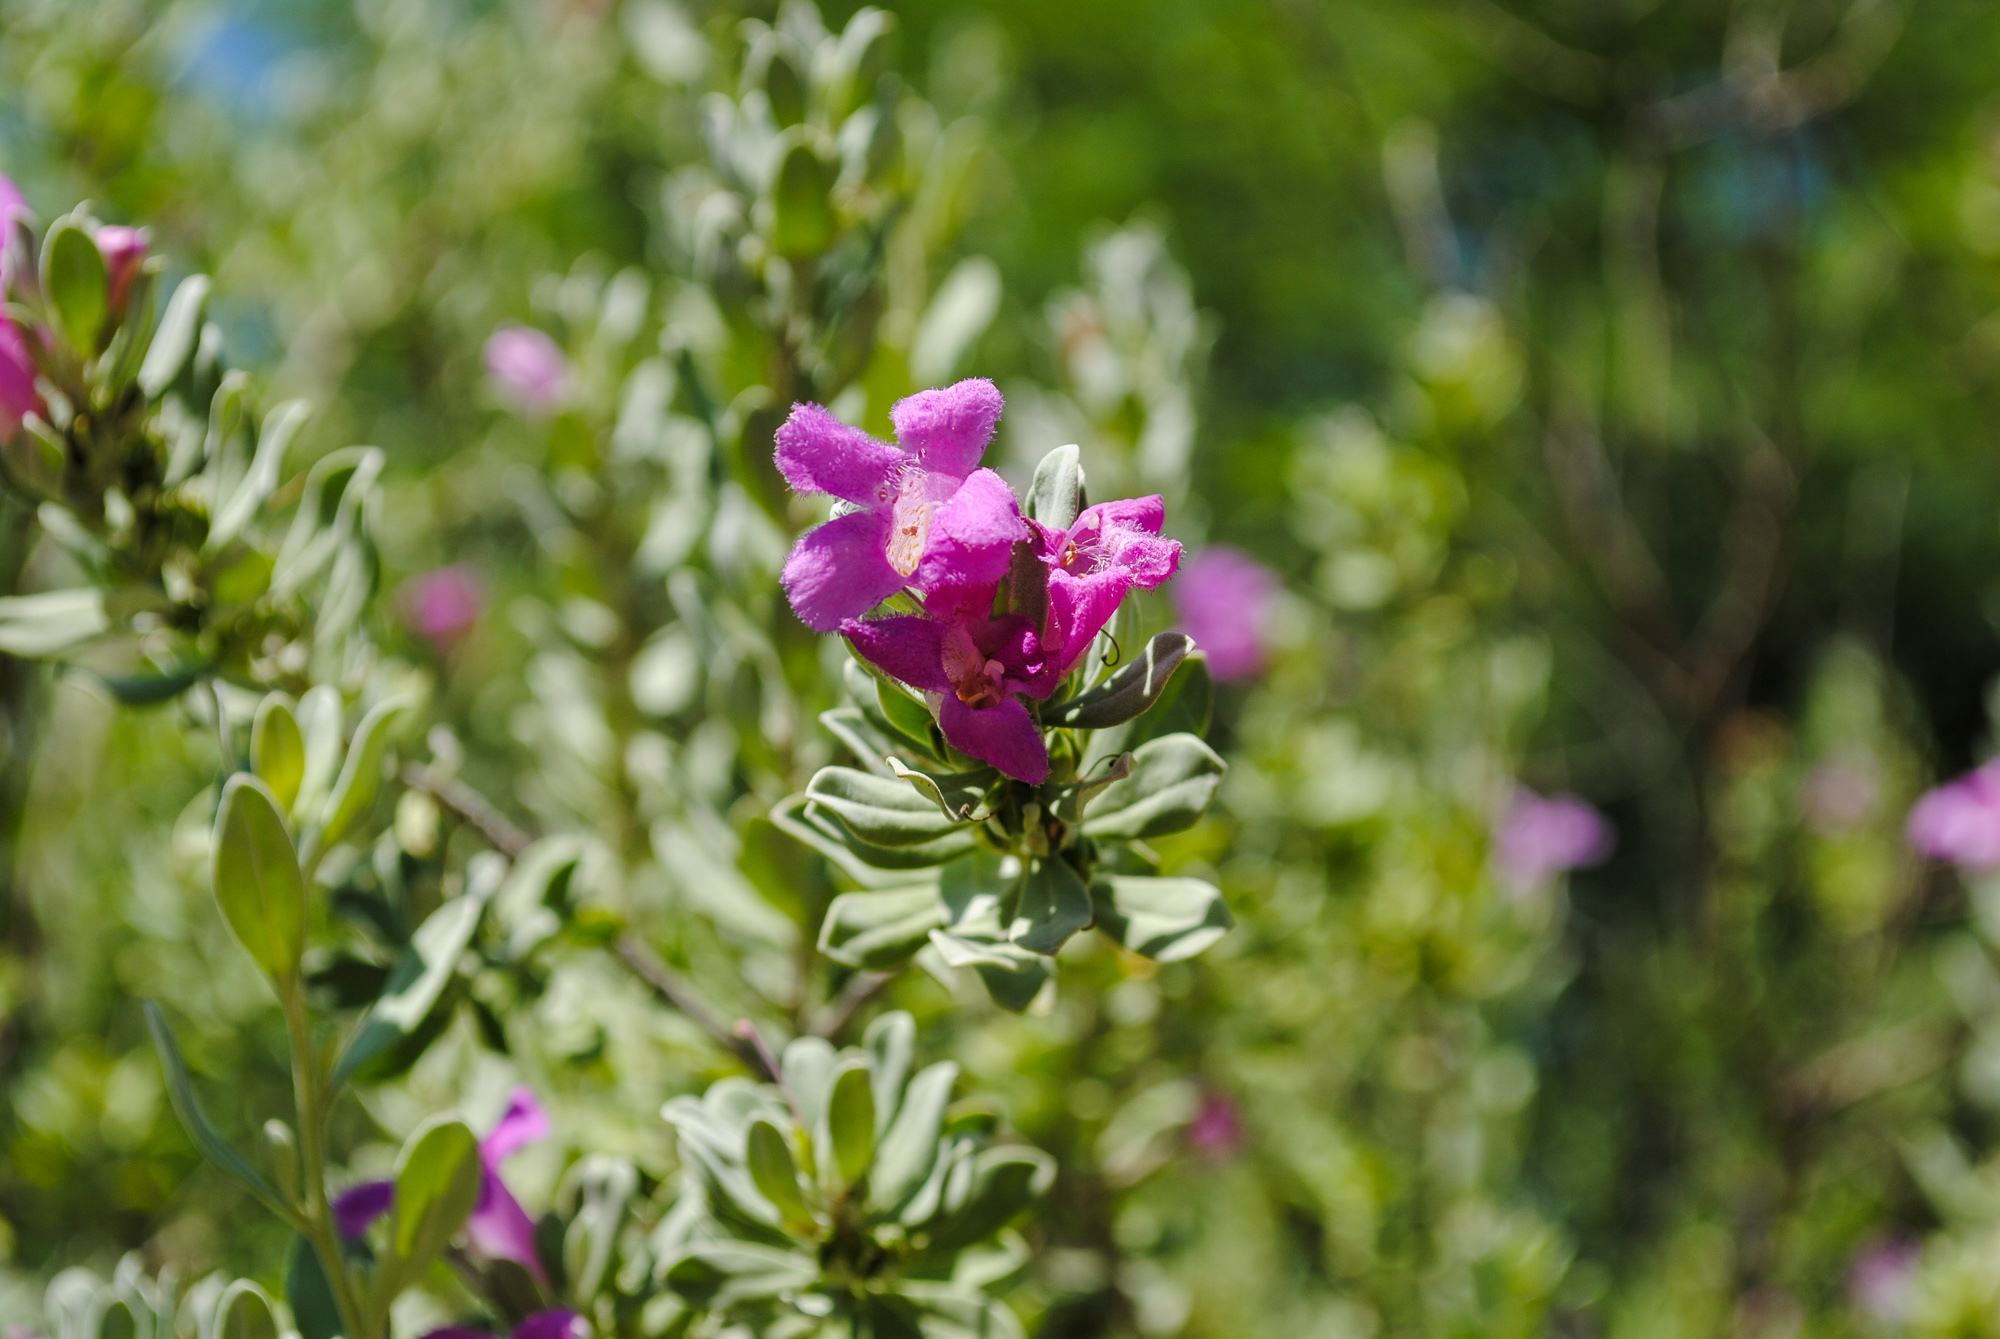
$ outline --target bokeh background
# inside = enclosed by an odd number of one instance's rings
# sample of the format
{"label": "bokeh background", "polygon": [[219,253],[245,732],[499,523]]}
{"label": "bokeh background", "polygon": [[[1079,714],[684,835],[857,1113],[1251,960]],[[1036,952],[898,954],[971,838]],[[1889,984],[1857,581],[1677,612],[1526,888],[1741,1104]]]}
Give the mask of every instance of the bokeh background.
{"label": "bokeh background", "polygon": [[[913,976],[893,993],[1063,1168],[1022,1307],[1038,1335],[2000,1335],[2000,887],[1911,850],[1904,820],[1922,790],[1986,757],[2000,635],[2000,9],[1912,0],[914,0],[865,96],[897,109],[894,185],[856,210],[869,303],[796,313],[714,256],[729,233],[713,100],[754,84],[743,19],[805,24],[801,11],[674,0],[0,0],[0,165],[48,215],[84,197],[214,284],[234,356],[276,390],[316,402],[311,449],[368,441],[388,452],[384,586],[453,565],[470,585],[465,626],[391,628],[472,776],[531,829],[595,831],[628,855],[625,908],[745,1013],[785,936],[755,882],[689,860],[814,759],[815,651],[800,634],[734,627],[714,593],[768,586],[784,541],[727,500],[755,493],[775,411],[817,395],[879,432],[897,395],[960,375],[991,375],[1008,395],[1003,458],[1016,479],[1050,445],[1080,441],[1095,484],[1162,492],[1189,551],[1233,545],[1276,576],[1255,630],[1262,660],[1219,694],[1222,811],[1169,851],[1225,888],[1240,927],[1202,959],[1154,972],[1097,952],[1043,1015],[1014,1020]],[[214,762],[171,710],[122,713],[86,686],[0,661],[0,1317],[27,1317],[52,1271],[138,1249],[153,1263],[273,1275],[277,1238],[196,1157],[167,1109],[136,1001],[167,1000],[198,1070],[234,1084],[224,1116],[245,1132],[283,1100],[280,1033],[200,892],[197,792]],[[674,1159],[656,1107],[716,1069],[697,1037],[583,964],[487,1007],[557,1111],[562,1137],[522,1174],[531,1188],[583,1148],[612,1148],[665,1175]],[[1498,840],[1522,788],[1583,796],[1616,833],[1608,859],[1524,876]],[[536,418],[495,394],[481,349],[508,322],[548,329],[573,365],[566,409]],[[438,1062],[354,1115],[355,1147],[460,1091],[468,1069]],[[682,446],[706,399],[726,404],[735,486],[704,494]],[[20,590],[47,584],[21,515],[0,519],[0,575]]]}

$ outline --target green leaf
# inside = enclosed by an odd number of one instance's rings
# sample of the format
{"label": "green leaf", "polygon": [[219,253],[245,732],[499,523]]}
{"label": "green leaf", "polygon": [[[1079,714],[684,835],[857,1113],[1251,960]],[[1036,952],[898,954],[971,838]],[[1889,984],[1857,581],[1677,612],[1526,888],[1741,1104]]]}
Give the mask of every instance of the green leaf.
{"label": "green leaf", "polygon": [[148,400],[155,400],[179,377],[196,348],[210,283],[206,276],[190,275],[176,287],[137,374],[138,385]]}
{"label": "green leaf", "polygon": [[406,704],[395,699],[377,704],[358,724],[339,777],[335,782],[324,809],[319,835],[322,850],[333,846],[349,833],[373,802],[382,784],[384,760],[395,725]]}
{"label": "green leaf", "polygon": [[881,1015],[870,1024],[863,1035],[863,1047],[869,1057],[878,1135],[884,1130],[899,1108],[913,1059],[915,1047],[915,1025],[912,1016],[903,1010]]}
{"label": "green leaf", "polygon": [[1021,885],[1013,922],[1008,927],[1009,940],[1036,953],[1053,954],[1074,934],[1090,925],[1094,914],[1088,889],[1071,864],[1057,856],[1037,859]]}
{"label": "green leaf", "polygon": [[95,355],[108,310],[108,272],[102,255],[89,231],[71,218],[58,219],[46,237],[42,258],[42,284],[64,334],[76,353],[86,359]]}
{"label": "green leaf", "polygon": [[144,1019],[163,1067],[169,1099],[177,1118],[206,1160],[242,1185],[272,1212],[289,1220],[292,1214],[279,1192],[249,1160],[235,1150],[209,1122],[197,1098],[181,1052],[158,1006],[149,1000],[143,1006]]}
{"label": "green leaf", "polygon": [[945,1108],[959,1071],[954,1063],[947,1061],[933,1064],[917,1074],[907,1088],[894,1117],[877,1144],[870,1184],[870,1201],[883,1208],[895,1208],[924,1181],[936,1160]]}
{"label": "green leaf", "polygon": [[571,1295],[582,1298],[597,1297],[611,1271],[620,1232],[626,1224],[628,1209],[638,1192],[639,1173],[631,1163],[602,1155],[591,1155],[578,1162],[566,1175],[559,1202],[572,1203],[574,1207],[560,1219],[567,1224],[562,1238],[562,1257]]}
{"label": "green leaf", "polygon": [[396,1169],[394,1207],[388,1243],[399,1279],[414,1279],[436,1259],[463,1226],[478,1199],[484,1171],[477,1137],[462,1121],[442,1117],[419,1129],[405,1144]]}
{"label": "green leaf", "polygon": [[74,589],[0,598],[0,652],[24,658],[40,658],[59,655],[110,630],[104,592],[97,589]]}
{"label": "green leaf", "polygon": [[285,1281],[286,1300],[301,1339],[340,1339],[344,1328],[334,1294],[316,1250],[303,1235],[293,1239],[286,1258]]}
{"label": "green leaf", "polygon": [[932,750],[934,719],[928,707],[902,688],[879,676],[875,676],[875,698],[883,717],[892,728],[905,739],[928,752]]}
{"label": "green leaf", "polygon": [[935,841],[893,848],[866,842],[801,794],[780,803],[770,814],[773,824],[833,861],[843,872],[866,886],[881,887],[906,881],[901,872],[943,865],[969,852],[975,847],[971,828],[961,826]]}
{"label": "green leaf", "polygon": [[805,792],[807,799],[839,820],[853,835],[872,844],[888,847],[904,847],[936,842],[957,832],[961,825],[909,786],[897,780],[838,766],[823,768],[813,776]]}
{"label": "green leaf", "polygon": [[949,916],[935,886],[921,885],[916,887],[848,893],[835,898],[822,920],[818,943],[820,952],[833,961],[855,968],[888,969],[905,962],[923,946],[931,930],[946,926]]}
{"label": "green leaf", "polygon": [[251,737],[251,766],[257,777],[265,783],[281,811],[289,813],[297,799],[305,775],[306,753],[304,737],[289,698],[282,694],[274,693],[266,696],[259,704],[253,722]]}
{"label": "green leaf", "polygon": [[775,1299],[809,1286],[818,1278],[818,1266],[813,1258],[791,1251],[737,1242],[718,1241],[693,1244],[666,1266],[662,1276],[668,1287],[689,1300],[707,1308],[721,1310],[737,1303]]}
{"label": "green leaf", "polygon": [[204,1327],[203,1339],[278,1339],[283,1330],[270,1297],[254,1283],[247,1280],[236,1280],[226,1287],[210,1316],[210,1324]]}
{"label": "green leaf", "polygon": [[1149,710],[1161,697],[1178,668],[1194,649],[1193,640],[1184,633],[1169,631],[1154,636],[1139,657],[1121,667],[1100,685],[1044,713],[1044,724],[1067,728],[1100,729],[1129,722]]}
{"label": "green leaf", "polygon": [[1088,807],[1082,826],[1083,833],[1099,839],[1138,839],[1179,831],[1195,824],[1206,810],[1227,766],[1202,740],[1190,734],[1177,734],[1146,742],[1134,750],[1131,775],[1105,788]]}
{"label": "green leaf", "polygon": [[1091,887],[1099,929],[1129,950],[1163,962],[1179,961],[1205,951],[1234,924],[1218,888],[1198,879],[1111,875],[1098,878]]}
{"label": "green leaf", "polygon": [[584,844],[574,836],[560,835],[537,840],[514,861],[506,879],[493,898],[494,915],[505,938],[507,957],[519,961],[560,932],[570,909],[570,887],[584,856]]}
{"label": "green leaf", "polygon": [[808,1222],[811,1216],[801,1190],[797,1165],[791,1151],[787,1134],[771,1121],[760,1119],[752,1122],[747,1131],[745,1149],[746,1166],[760,1194],[776,1208],[783,1219],[793,1222]]}
{"label": "green leaf", "polygon": [[985,816],[980,811],[989,793],[999,780],[997,769],[986,767],[969,772],[933,774],[906,766],[900,759],[891,756],[886,761],[891,772],[937,806],[942,814],[957,823],[983,822]]}
{"label": "green leaf", "polygon": [[391,1049],[422,1030],[446,992],[490,902],[496,877],[469,873],[465,891],[436,909],[419,927],[397,961],[383,994],[374,1003],[334,1069],[336,1085],[352,1077],[381,1078],[393,1072]]}
{"label": "green leaf", "polygon": [[812,257],[828,249],[838,228],[831,198],[837,167],[826,160],[804,136],[793,131],[779,161],[771,189],[772,220],[769,242],[777,254],[790,258]]}
{"label": "green leaf", "polygon": [[207,552],[215,552],[231,544],[272,496],[279,484],[284,454],[309,415],[305,401],[293,400],[277,405],[265,419],[254,456],[246,473],[233,492],[215,511],[203,549]]}
{"label": "green leaf", "polygon": [[212,886],[227,923],[260,968],[283,991],[296,979],[305,943],[306,889],[296,853],[276,801],[261,780],[239,772],[225,783],[214,831],[212,862]]}
{"label": "green leaf", "polygon": [[300,813],[320,809],[343,758],[342,739],[343,706],[339,692],[330,685],[320,684],[307,690],[299,701],[296,714],[305,746],[305,766],[295,807]]}
{"label": "green leaf", "polygon": [[828,1101],[824,1125],[830,1162],[840,1187],[853,1186],[868,1171],[875,1149],[876,1109],[869,1067],[858,1063],[850,1063],[839,1070],[834,1079]]}
{"label": "green leaf", "polygon": [[992,1148],[973,1155],[969,1176],[957,1186],[948,1189],[942,1217],[933,1224],[930,1251],[949,1255],[993,1236],[1046,1194],[1056,1174],[1053,1160],[1038,1150],[1026,1148]]}
{"label": "green leaf", "polygon": [[1080,448],[1073,443],[1050,450],[1037,465],[1025,500],[1028,516],[1042,524],[1056,530],[1068,530],[1083,508],[1084,476],[1080,461]]}

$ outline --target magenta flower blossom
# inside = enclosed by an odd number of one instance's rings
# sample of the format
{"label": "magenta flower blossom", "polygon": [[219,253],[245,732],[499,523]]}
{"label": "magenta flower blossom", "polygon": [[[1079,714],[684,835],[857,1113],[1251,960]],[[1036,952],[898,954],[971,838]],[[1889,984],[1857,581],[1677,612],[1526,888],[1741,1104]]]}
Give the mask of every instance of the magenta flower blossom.
{"label": "magenta flower blossom", "polygon": [[485,610],[486,586],[476,569],[456,563],[413,577],[398,590],[396,604],[403,623],[441,653],[450,651],[475,626]]}
{"label": "magenta flower blossom", "polygon": [[858,653],[893,677],[935,697],[937,719],[944,736],[954,748],[1018,780],[1038,784],[1047,779],[1051,764],[1040,728],[1018,694],[1045,696],[1049,690],[1040,634],[1027,619],[1013,615],[994,618],[978,613],[972,601],[955,606],[947,600],[933,602],[947,612],[945,617],[901,615],[851,622],[842,630]]}
{"label": "magenta flower blossom", "polygon": [[1928,857],[1948,861],[1971,870],[1985,870],[2000,866],[2000,759],[1923,794],[1908,816],[1906,834],[1912,846]]}
{"label": "magenta flower blossom", "polygon": [[32,216],[32,211],[23,194],[12,180],[0,173],[0,295],[4,295],[10,289],[14,266],[17,262],[13,240],[16,222]]}
{"label": "magenta flower blossom", "polygon": [[1192,557],[1176,581],[1174,594],[1181,627],[1205,654],[1210,675],[1220,683],[1248,678],[1262,672],[1267,653],[1268,619],[1280,587],[1276,575],[1238,550],[1217,544]]}
{"label": "magenta flower blossom", "polygon": [[1541,796],[1524,787],[1517,787],[1496,836],[1495,857],[1502,870],[1520,887],[1534,887],[1562,872],[1599,863],[1609,855],[1614,845],[1614,833],[1602,815],[1585,801],[1573,795]]}
{"label": "magenta flower blossom", "polygon": [[1211,1160],[1222,1161],[1232,1158],[1242,1150],[1246,1137],[1241,1110],[1235,1100],[1226,1094],[1210,1090],[1203,1097],[1194,1117],[1186,1126],[1185,1136],[1190,1147],[1198,1154]]}
{"label": "magenta flower blossom", "polygon": [[[529,1089],[516,1088],[504,1113],[480,1145],[483,1171],[478,1200],[464,1227],[464,1237],[473,1250],[489,1258],[509,1260],[520,1265],[546,1286],[549,1277],[536,1251],[533,1222],[499,1176],[502,1162],[520,1147],[549,1135],[549,1119]],[[359,1184],[337,1197],[332,1208],[338,1230],[349,1240],[359,1239],[375,1221],[393,1209],[394,1185],[386,1180]]]}
{"label": "magenta flower blossom", "polygon": [[122,311],[128,291],[148,252],[148,239],[143,230],[121,225],[104,225],[96,230],[94,239],[106,264],[108,276],[107,297],[112,312]]}
{"label": "magenta flower blossom", "polygon": [[564,354],[548,334],[528,326],[511,325],[498,328],[488,339],[484,353],[488,373],[503,398],[519,412],[532,416],[544,416],[559,406],[568,392],[570,369]]}
{"label": "magenta flower blossom", "polygon": [[784,566],[781,582],[797,615],[819,632],[836,630],[907,586],[924,595],[995,585],[1006,573],[1013,544],[1029,536],[1013,492],[997,472],[977,467],[1003,409],[1003,399],[990,381],[974,379],[908,396],[891,409],[898,446],[891,446],[839,421],[817,404],[798,404],[777,434],[775,464],[789,485],[800,494],[829,494],[852,507],[801,536]]}
{"label": "magenta flower blossom", "polygon": [[[531,1314],[513,1328],[510,1339],[586,1339],[590,1329],[578,1313],[567,1309],[551,1309]],[[422,1339],[492,1339],[490,1332],[465,1326],[449,1326],[427,1332]]]}
{"label": "magenta flower blossom", "polygon": [[1048,565],[1050,686],[1080,660],[1131,589],[1155,589],[1172,577],[1179,566],[1181,543],[1159,536],[1164,522],[1164,502],[1157,494],[1141,498],[1104,503],[1086,508],[1066,530],[1058,531],[1033,522],[1043,560]]}
{"label": "magenta flower blossom", "polygon": [[1921,1261],[1921,1248],[1916,1242],[1908,1240],[1877,1241],[1857,1252],[1850,1266],[1847,1283],[1849,1297],[1856,1308],[1873,1319],[1890,1323],[1907,1320],[1916,1294],[1917,1275]]}
{"label": "magenta flower blossom", "polygon": [[10,440],[20,428],[22,420],[29,414],[45,414],[45,407],[35,384],[36,370],[26,342],[17,326],[11,321],[0,317],[0,441]]}

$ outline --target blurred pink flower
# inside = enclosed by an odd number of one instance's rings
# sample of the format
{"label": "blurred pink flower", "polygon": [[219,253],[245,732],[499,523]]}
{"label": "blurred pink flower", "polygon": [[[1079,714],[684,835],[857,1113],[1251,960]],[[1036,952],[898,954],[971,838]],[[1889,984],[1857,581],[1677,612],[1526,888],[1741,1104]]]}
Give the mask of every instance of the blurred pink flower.
{"label": "blurred pink flower", "polygon": [[442,653],[451,650],[476,624],[486,608],[486,586],[476,569],[461,564],[444,567],[410,578],[397,594],[397,608],[404,624]]}
{"label": "blurred pink flower", "polygon": [[1502,870],[1519,886],[1539,885],[1557,873],[1602,862],[1612,851],[1616,839],[1609,824],[1597,810],[1574,794],[1544,797],[1524,787],[1516,788],[1495,837],[1495,858]]}
{"label": "blurred pink flower", "polygon": [[10,439],[19,428],[22,420],[29,413],[44,414],[44,405],[35,385],[36,372],[26,341],[12,321],[0,319],[0,442]]}
{"label": "blurred pink flower", "polygon": [[0,174],[0,294],[4,294],[11,284],[12,268],[16,260],[12,239],[16,221],[31,217],[32,212],[23,194],[11,179]]}
{"label": "blurred pink flower", "polygon": [[2000,866],[2000,759],[1933,789],[1920,798],[1908,817],[1906,831],[1910,844],[1924,855],[1979,871]]}
{"label": "blurred pink flower", "polygon": [[1855,1308],[1874,1319],[1891,1322],[1907,1319],[1914,1296],[1916,1280],[1922,1250],[1916,1242],[1904,1239],[1873,1242],[1855,1254],[1848,1273],[1848,1294]]}
{"label": "blurred pink flower", "polygon": [[1821,835],[1832,835],[1857,828],[1875,813],[1880,799],[1880,789],[1872,759],[1827,759],[1814,766],[1801,787],[1800,802],[1807,824]]}
{"label": "blurred pink flower", "polygon": [[518,411],[537,416],[547,414],[559,405],[567,393],[570,369],[566,357],[550,336],[531,327],[512,325],[495,330],[485,345],[485,363],[490,376],[503,397]]}
{"label": "blurred pink flower", "polygon": [[1173,589],[1180,625],[1206,654],[1209,672],[1216,681],[1238,680],[1259,674],[1266,662],[1269,610],[1281,587],[1275,575],[1239,550],[1216,544],[1191,557],[1183,566]]}
{"label": "blurred pink flower", "polygon": [[1205,1093],[1195,1114],[1186,1127],[1186,1139],[1192,1149],[1206,1159],[1221,1161],[1233,1158],[1242,1150],[1246,1136],[1240,1110],[1235,1101],[1226,1094],[1212,1090]]}
{"label": "blurred pink flower", "polygon": [[148,240],[143,230],[121,225],[105,225],[96,230],[95,241],[105,261],[108,274],[107,296],[110,308],[115,312],[122,310],[126,295],[147,254]]}

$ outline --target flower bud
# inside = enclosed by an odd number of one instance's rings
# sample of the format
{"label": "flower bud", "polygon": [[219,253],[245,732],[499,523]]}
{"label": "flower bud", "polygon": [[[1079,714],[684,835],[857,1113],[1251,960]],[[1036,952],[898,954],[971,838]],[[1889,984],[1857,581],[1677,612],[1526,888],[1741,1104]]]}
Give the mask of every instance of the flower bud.
{"label": "flower bud", "polygon": [[494,332],[485,345],[485,360],[488,372],[501,395],[519,412],[540,417],[556,408],[567,394],[570,366],[555,342],[546,333],[526,326],[505,326]]}
{"label": "flower bud", "polygon": [[104,225],[96,229],[94,239],[105,261],[108,275],[107,305],[113,313],[122,312],[130,286],[147,256],[148,240],[143,230],[121,225]]}
{"label": "flower bud", "polygon": [[0,318],[0,441],[10,440],[18,431],[23,418],[30,413],[42,414],[46,411],[35,385],[36,369],[25,340],[13,322]]}

